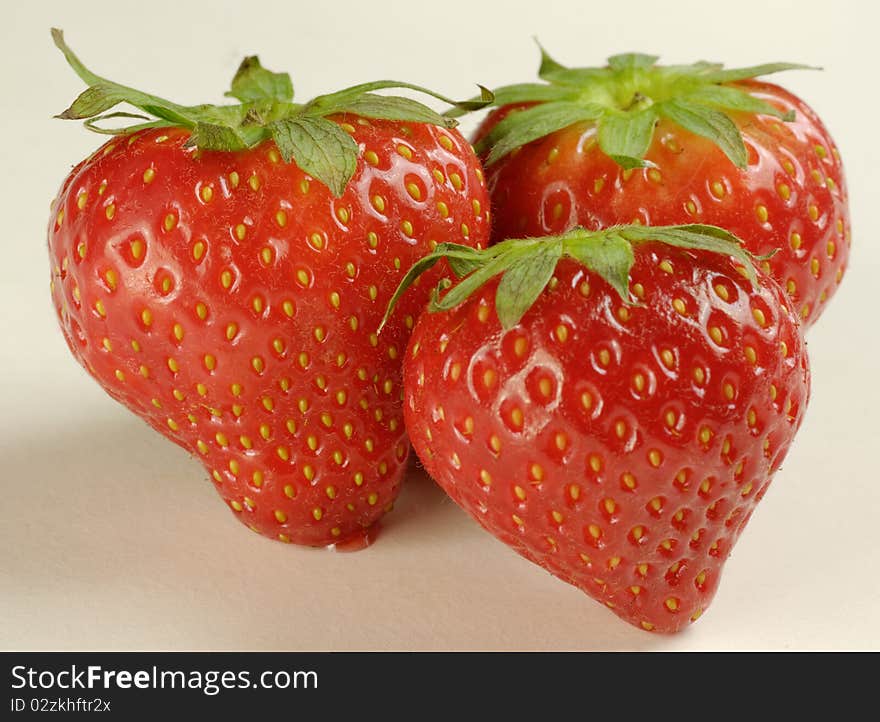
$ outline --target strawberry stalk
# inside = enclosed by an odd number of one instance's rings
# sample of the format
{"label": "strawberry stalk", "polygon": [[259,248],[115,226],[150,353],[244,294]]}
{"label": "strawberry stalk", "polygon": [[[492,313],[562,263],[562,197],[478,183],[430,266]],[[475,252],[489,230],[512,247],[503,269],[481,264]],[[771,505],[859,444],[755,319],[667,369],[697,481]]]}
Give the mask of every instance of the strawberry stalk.
{"label": "strawberry stalk", "polygon": [[380,330],[390,317],[398,300],[418,278],[445,257],[458,281],[453,287],[449,279],[442,280],[428,307],[429,312],[447,311],[461,304],[496,276],[501,276],[495,299],[498,316],[503,328],[508,329],[517,324],[551,280],[559,260],[564,256],[576,260],[608,282],[626,304],[634,303],[628,288],[631,268],[634,262],[633,244],[657,242],[685,249],[711,252],[734,258],[743,274],[755,285],[757,279],[754,261],[765,259],[756,257],[743,248],[741,240],[729,232],[716,226],[698,224],[650,227],[632,224],[592,231],[576,228],[561,235],[507,240],[484,249],[478,249],[454,243],[442,243],[412,266],[390,299]]}
{"label": "strawberry stalk", "polygon": [[[408,97],[379,95],[375,91],[395,88],[415,91],[441,101],[462,112],[480,109],[491,102],[493,95],[480,85],[480,97],[466,101],[456,101],[427,88],[400,81],[384,80],[360,84],[334,93],[319,96],[303,104],[295,103],[293,85],[288,73],[276,73],[263,68],[257,56],[246,57],[241,64],[226,95],[239,100],[237,104],[184,106],[98,76],[86,67],[65,42],[62,31],[52,28],[52,38],[71,67],[88,86],[58,118],[84,120],[88,129],[101,134],[127,134],[148,128],[183,127],[191,131],[189,144],[204,150],[225,151],[242,151],[273,139],[285,162],[295,161],[300,168],[326,185],[339,198],[356,170],[358,147],[350,135],[326,117],[335,114],[350,114],[373,119],[419,122],[450,128],[458,125],[452,116],[442,115],[425,105]],[[105,128],[98,123],[116,119],[143,121],[121,127]],[[146,115],[110,110],[123,103],[143,111]]]}

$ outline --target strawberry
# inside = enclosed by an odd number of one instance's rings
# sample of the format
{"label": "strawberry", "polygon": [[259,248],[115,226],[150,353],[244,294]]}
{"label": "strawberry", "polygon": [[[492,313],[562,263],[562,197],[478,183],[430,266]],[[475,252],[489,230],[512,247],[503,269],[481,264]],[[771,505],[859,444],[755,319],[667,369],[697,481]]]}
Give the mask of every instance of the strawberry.
{"label": "strawberry", "polygon": [[232,84],[240,105],[184,107],[105,80],[88,71],[54,31],[55,40],[88,88],[61,117],[86,118],[89,127],[119,113],[96,117],[123,100],[155,116],[121,132],[70,172],[53,204],[48,239],[52,268],[52,297],[71,352],[109,394],[204,463],[219,494],[243,523],[272,539],[309,545],[367,542],[370,528],[393,505],[410,451],[401,415],[401,359],[415,314],[426,303],[428,285],[406,302],[406,309],[380,341],[375,332],[389,298],[407,268],[436,243],[453,240],[478,246],[488,239],[488,204],[478,162],[466,140],[436,112],[410,99],[377,95],[372,91],[395,83],[369,84],[319,97],[304,105],[293,104],[290,77],[263,69],[256,58],[246,58]]}
{"label": "strawberry", "polygon": [[565,68],[543,52],[539,76],[546,82],[509,86],[496,90],[496,108],[476,132],[477,147],[485,162],[495,218],[492,238],[555,234],[577,225],[592,228],[639,221],[645,224],[706,223],[724,227],[744,239],[755,256],[780,251],[762,262],[763,269],[787,289],[806,327],[817,319],[836,290],[847,265],[851,243],[849,215],[843,168],[835,143],[814,110],[787,89],[752,78],[800,66],[780,63],[730,70],[708,62],[687,66],[656,66],[657,57],[633,54],[611,57],[606,68]]}
{"label": "strawberry", "polygon": [[694,225],[674,227],[626,226],[595,232],[578,229],[561,236],[506,241],[479,252],[456,244],[441,247],[413,267],[403,285],[444,257],[463,278],[418,318],[404,361],[405,419],[414,449],[435,481],[488,531],[527,558],[600,601],[625,620],[646,630],[672,633],[698,618],[711,602],[728,555],[785,456],[804,415],[809,393],[808,362],[795,310],[780,285],[755,268],[731,235],[715,227]]}

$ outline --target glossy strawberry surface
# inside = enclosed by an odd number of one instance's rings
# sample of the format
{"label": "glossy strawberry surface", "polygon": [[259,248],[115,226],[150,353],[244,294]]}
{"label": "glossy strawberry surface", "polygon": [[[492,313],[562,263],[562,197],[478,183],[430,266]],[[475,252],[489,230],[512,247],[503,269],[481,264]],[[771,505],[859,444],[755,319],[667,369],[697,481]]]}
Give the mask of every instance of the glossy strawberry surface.
{"label": "glossy strawberry surface", "polygon": [[333,119],[360,147],[356,172],[339,199],[293,163],[284,163],[271,140],[244,152],[216,152],[187,147],[188,131],[170,128],[143,131],[112,140],[72,171],[54,203],[48,235],[54,303],[71,352],[108,393],[204,463],[220,496],[244,524],[273,539],[311,545],[330,544],[361,536],[391,507],[401,482],[409,448],[401,416],[401,361],[414,316],[425,302],[432,279],[404,302],[406,306],[380,337],[375,334],[388,299],[406,269],[439,241],[484,245],[488,235],[488,204],[477,161],[460,133],[425,124],[337,116]]}
{"label": "glossy strawberry surface", "polygon": [[[851,237],[845,177],[837,147],[819,117],[807,104],[777,84],[744,80],[738,86],[784,112],[795,111],[791,123],[769,115],[735,112],[729,114],[742,135],[748,154],[748,166],[739,170],[716,144],[667,120],[660,119],[645,157],[650,167],[624,169],[598,148],[596,123],[583,122],[555,132],[522,147],[486,168],[494,215],[493,239],[558,233],[578,225],[593,229],[637,221],[645,224],[706,223],[723,227],[741,237],[754,255],[776,254],[762,263],[764,269],[786,289],[806,327],[814,323],[838,287],[848,263]],[[502,118],[526,106],[509,105],[495,110],[478,129],[474,141],[480,141]]]}
{"label": "glossy strawberry surface", "polygon": [[405,418],[414,448],[432,478],[488,531],[526,557],[601,602],[625,620],[646,630],[675,632],[695,620],[710,606],[726,559],[783,460],[805,413],[809,392],[808,362],[795,311],[781,288],[761,273],[754,289],[727,257],[651,243],[637,247],[629,288],[636,303],[626,306],[608,283],[572,259],[562,259],[549,286],[515,326],[505,331],[498,321],[495,304],[496,278],[452,311],[422,314],[417,323],[405,358]]}

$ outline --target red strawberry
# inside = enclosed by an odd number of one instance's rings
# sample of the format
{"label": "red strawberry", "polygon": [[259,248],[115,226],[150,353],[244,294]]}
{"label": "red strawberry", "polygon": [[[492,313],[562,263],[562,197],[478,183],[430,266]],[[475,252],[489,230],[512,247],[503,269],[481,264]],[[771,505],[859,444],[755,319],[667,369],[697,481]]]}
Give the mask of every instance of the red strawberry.
{"label": "red strawberry", "polygon": [[91,117],[124,100],[160,118],[109,142],[71,172],[53,206],[49,235],[53,297],[70,350],[108,393],[205,463],[220,494],[243,523],[272,539],[319,546],[362,536],[391,506],[400,485],[409,448],[401,416],[401,359],[416,311],[426,302],[429,283],[411,299],[387,335],[375,334],[389,297],[407,268],[436,243],[451,240],[480,246],[488,237],[487,200],[477,161],[468,143],[433,111],[411,100],[371,94],[371,85],[321,97],[304,106],[290,103],[290,78],[261,69],[256,58],[247,59],[232,84],[239,106],[185,108],[100,79],[83,67],[56,32],[56,41],[89,88],[62,117]]}
{"label": "red strawberry", "polygon": [[648,630],[674,632],[702,615],[714,596],[726,558],[783,460],[802,419],[810,392],[807,358],[794,309],[780,286],[750,265],[728,234],[708,226],[656,227],[629,226],[597,232],[574,231],[565,236],[507,241],[480,252],[459,246],[440,247],[411,271],[404,283],[444,256],[464,278],[417,320],[404,363],[405,417],[412,444],[432,477],[487,530],[526,557],[600,601],[630,623]]}
{"label": "red strawberry", "polygon": [[806,325],[813,324],[836,289],[846,268],[851,239],[844,173],[835,143],[814,111],[801,100],[779,86],[750,78],[798,66],[775,64],[733,70],[706,63],[689,66],[657,66],[653,56],[623,55],[610,58],[607,69],[567,69],[544,54],[539,76],[547,83],[510,86],[496,90],[496,109],[476,132],[477,147],[484,157],[495,218],[492,238],[559,233],[576,225],[597,229],[618,223],[707,223],[724,227],[742,238],[756,256],[782,249],[761,266],[787,290]]}

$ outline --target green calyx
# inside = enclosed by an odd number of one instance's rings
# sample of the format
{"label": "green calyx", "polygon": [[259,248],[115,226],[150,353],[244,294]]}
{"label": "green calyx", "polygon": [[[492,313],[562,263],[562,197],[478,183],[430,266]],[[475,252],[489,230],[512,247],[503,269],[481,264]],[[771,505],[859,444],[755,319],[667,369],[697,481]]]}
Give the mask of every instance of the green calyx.
{"label": "green calyx", "polygon": [[[664,118],[715,143],[738,168],[747,166],[747,152],[740,132],[728,113],[735,112],[772,115],[784,121],[793,121],[794,116],[749,93],[747,87],[736,85],[739,81],[791,69],[805,69],[810,66],[788,63],[775,63],[736,69],[725,69],[720,64],[701,62],[690,65],[660,66],[656,56],[637,54],[615,55],[601,68],[569,68],[559,64],[541,47],[540,82],[503,86],[494,91],[496,106],[524,103],[539,103],[526,109],[511,113],[497,124],[476,146],[478,152],[486,156],[487,165],[493,164],[521,146],[576,123],[591,122],[597,124],[599,148],[625,169],[652,165],[643,158],[651,144],[656,124]],[[452,108],[446,115],[456,117],[465,111]]]}
{"label": "green calyx", "polygon": [[[183,127],[191,131],[189,144],[204,150],[223,151],[240,151],[252,148],[269,139],[273,140],[285,162],[295,161],[302,170],[326,185],[336,197],[341,196],[355,171],[359,149],[351,135],[326,117],[335,114],[351,114],[368,118],[426,123],[451,128],[458,124],[450,115],[442,115],[421,103],[406,97],[380,95],[374,91],[396,88],[419,92],[439,100],[462,112],[479,109],[491,103],[493,95],[483,87],[479,98],[458,102],[423,87],[399,81],[379,81],[357,85],[334,93],[319,96],[303,104],[293,103],[294,91],[290,75],[264,69],[256,56],[244,58],[226,95],[239,101],[235,104],[183,106],[100,77],[89,70],[65,43],[62,31],[52,28],[52,39],[76,73],[88,86],[58,118],[84,120],[87,128],[101,134],[125,134],[148,128]],[[115,119],[139,121],[117,128],[102,128],[98,123]],[[110,110],[123,103],[138,109],[147,115]]]}
{"label": "green calyx", "polygon": [[495,299],[496,311],[503,328],[508,329],[517,324],[551,280],[559,260],[563,257],[570,257],[601,277],[619,294],[625,304],[633,303],[629,290],[630,271],[634,262],[633,244],[657,242],[684,249],[707,251],[734,258],[753,285],[757,280],[754,262],[766,257],[755,257],[744,249],[739,238],[725,230],[711,225],[691,224],[670,226],[625,225],[594,231],[576,228],[561,235],[507,240],[485,249],[478,249],[454,243],[442,243],[412,266],[392,296],[379,330],[385,325],[400,297],[417,278],[445,257],[458,282],[453,286],[448,278],[441,281],[428,307],[429,312],[448,311],[462,303],[493,278],[501,276]]}

